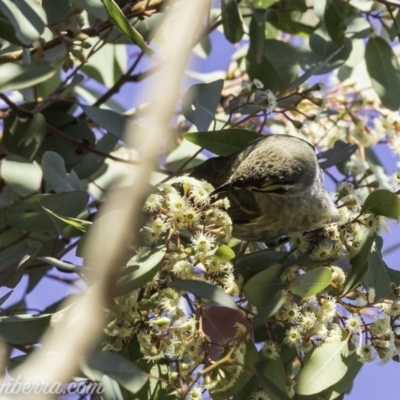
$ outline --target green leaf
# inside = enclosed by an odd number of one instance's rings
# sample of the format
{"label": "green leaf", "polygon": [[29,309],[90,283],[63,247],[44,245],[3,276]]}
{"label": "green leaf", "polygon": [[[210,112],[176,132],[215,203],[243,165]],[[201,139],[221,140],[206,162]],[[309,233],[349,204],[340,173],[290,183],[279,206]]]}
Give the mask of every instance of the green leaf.
{"label": "green leaf", "polygon": [[124,357],[118,354],[104,351],[100,352],[97,352],[91,355],[87,361],[86,365],[81,366],[83,371],[91,380],[100,381],[103,374],[104,374],[116,380],[119,384],[132,393],[137,393],[146,383],[149,378],[150,377],[133,363]]}
{"label": "green leaf", "polygon": [[0,253],[0,287],[14,287],[19,281],[22,276],[23,268],[21,268],[30,258],[34,252],[34,249],[25,249],[23,244],[21,249],[17,244],[18,251],[14,253],[14,247],[9,247]]}
{"label": "green leaf", "polygon": [[375,297],[376,301],[384,298],[388,296],[393,292],[389,284],[393,282],[400,286],[400,275],[399,271],[394,270],[388,267],[382,258],[382,253],[381,253],[383,242],[382,238],[378,236],[375,239],[375,247],[374,251],[369,253],[368,257],[368,261],[370,268],[368,269],[368,273],[362,283],[368,288],[372,286],[375,290]]}
{"label": "green leaf", "polygon": [[285,367],[281,359],[278,358],[274,360],[270,359],[263,359],[259,366],[258,366],[257,370],[260,371],[264,379],[268,379],[268,385],[263,385],[263,388],[267,393],[272,400],[283,400],[284,398],[288,398],[288,396],[285,397],[277,396],[276,390],[273,390],[273,387],[278,389],[283,395],[286,395],[286,374]]}
{"label": "green leaf", "polygon": [[217,249],[214,255],[217,257],[222,259],[226,261],[233,260],[231,259],[235,258],[235,253],[231,248],[226,245],[222,244],[220,244]]}
{"label": "green leaf", "polygon": [[[237,261],[234,266],[234,272],[236,276],[240,275],[244,277],[245,281],[259,272],[264,270],[268,268],[273,265],[278,264],[284,263],[288,258],[289,253],[282,251],[268,251],[264,252],[258,252],[246,255],[242,258]],[[294,265],[292,264],[285,265],[285,266]]]}
{"label": "green leaf", "polygon": [[190,133],[185,134],[184,138],[189,141],[214,153],[220,156],[227,156],[241,150],[254,140],[258,139],[262,136],[255,132],[243,129],[228,129],[224,130],[218,131],[198,132]]}
{"label": "green leaf", "polygon": [[65,223],[51,216],[44,208],[48,209],[57,214],[63,215],[67,217],[77,217],[86,208],[89,198],[88,193],[81,191],[58,194],[41,194],[32,196],[17,203],[3,210],[5,221],[14,227],[26,231],[37,232],[58,233],[65,227]]}
{"label": "green leaf", "polygon": [[128,263],[128,267],[123,270],[121,278],[117,282],[117,290],[119,295],[123,295],[141,287],[155,276],[159,269],[165,255],[166,248],[163,244],[153,249],[143,256],[142,256],[140,260],[135,260],[133,264]]}
{"label": "green leaf", "polygon": [[251,45],[247,57],[247,70],[252,80],[253,79],[258,79],[263,82],[264,86],[272,91],[277,91],[281,90],[295,80],[299,71],[299,66],[297,52],[290,44],[274,39],[268,39],[264,41],[264,48],[260,61],[257,61],[258,55],[253,52]]}
{"label": "green leaf", "polygon": [[260,8],[267,8],[278,2],[280,0],[255,0],[254,5],[255,3],[255,7]]}
{"label": "green leaf", "polygon": [[40,167],[35,163],[31,163],[20,157],[8,155],[1,163],[0,168],[0,176],[15,193],[22,197],[26,197],[38,192],[41,186],[43,173]]}
{"label": "green leaf", "polygon": [[251,277],[243,287],[243,291],[247,299],[260,310],[267,304],[274,299],[281,289],[285,288],[286,284],[281,282],[281,275],[284,269],[284,266],[280,264],[275,264]]}
{"label": "green leaf", "polygon": [[[106,160],[105,157],[92,153],[87,153],[84,157],[80,163],[74,167],[74,170],[81,180],[89,177],[100,170],[101,167],[104,166]],[[114,150],[118,142],[118,140],[114,135],[107,133],[96,144],[95,149],[100,151],[106,154],[108,154]]]}
{"label": "green leaf", "polygon": [[19,41],[26,46],[32,45],[35,40],[37,40],[44,31],[47,21],[46,14],[43,8],[34,0],[2,0],[0,3],[0,10],[12,24],[15,30],[15,34]]}
{"label": "green leaf", "polygon": [[264,51],[265,36],[266,26],[266,19],[267,13],[263,10],[258,9],[254,9],[251,19],[249,29],[250,44],[248,52],[248,58],[250,54],[253,56],[253,60],[256,64],[260,64],[262,60],[262,56]]}
{"label": "green leaf", "polygon": [[124,116],[111,110],[102,109],[97,107],[89,106],[82,106],[82,108],[88,117],[102,128],[106,130],[120,140],[124,140],[124,135],[127,118]]}
{"label": "green leaf", "polygon": [[77,273],[82,271],[83,267],[79,265],[77,265],[57,259],[53,257],[37,257],[37,259],[43,261],[48,264],[52,266],[54,266],[63,271],[71,272],[75,272]]}
{"label": "green leaf", "polygon": [[47,125],[54,127],[76,143],[71,143],[67,140],[59,135],[48,130],[39,152],[38,155],[42,155],[47,151],[52,151],[60,155],[64,160],[67,172],[69,171],[82,161],[86,153],[81,147],[79,143],[83,143],[93,148],[96,140],[94,133],[89,127],[86,122],[71,115],[66,111],[61,111],[61,107],[57,104],[55,108],[47,108],[42,111],[46,119]]}
{"label": "green leaf", "polygon": [[236,43],[240,41],[244,33],[242,20],[237,1],[235,0],[222,0],[221,5],[221,15],[224,32],[225,36],[230,43]]}
{"label": "green leaf", "polygon": [[358,147],[357,145],[353,144],[346,143],[340,140],[339,140],[334,143],[333,147],[329,149],[322,152],[318,153],[317,157],[319,162],[319,164],[322,169],[326,169],[332,166],[337,165],[343,162],[348,160],[351,156],[353,154],[357,151]]}
{"label": "green leaf", "polygon": [[252,327],[257,328],[265,325],[265,321],[274,315],[284,306],[287,301],[286,297],[278,295],[278,297],[271,300],[264,305],[262,309],[258,311],[257,315],[255,315],[252,322]]}
{"label": "green leaf", "polygon": [[101,379],[99,383],[100,387],[102,388],[103,392],[101,396],[102,400],[125,400],[120,387],[117,381],[111,378],[107,375],[102,375]]}
{"label": "green leaf", "polygon": [[348,293],[354,289],[363,282],[364,278],[367,276],[369,267],[367,259],[371,251],[372,246],[374,242],[375,238],[374,236],[366,236],[361,247],[359,253],[350,260],[351,268],[347,272],[346,277],[346,281],[343,290],[343,294]]}
{"label": "green leaf", "polygon": [[296,377],[296,381],[295,392],[301,395],[310,395],[318,393],[337,383],[344,377],[348,370],[345,360],[349,354],[347,341],[340,341],[342,342],[325,343],[309,352],[304,361],[304,366]]}
{"label": "green leaf", "polygon": [[[127,55],[126,46],[107,43],[105,43],[102,47],[88,58],[88,62],[82,67],[82,71],[90,77],[110,88],[114,85],[117,80],[120,79],[126,68],[127,62]],[[96,101],[101,94],[100,93],[92,99],[85,98],[90,105],[91,104]],[[96,39],[89,39],[86,41],[94,45]],[[117,108],[109,107],[115,111],[119,111]],[[74,0],[78,2],[82,0]],[[100,4],[104,7],[102,3]]]}
{"label": "green leaf", "polygon": [[346,28],[347,26],[346,21],[348,17],[354,13],[354,8],[350,6],[342,0],[327,0],[324,15],[324,21],[327,31],[333,42],[340,46],[342,45],[344,41]]}
{"label": "green leaf", "polygon": [[116,25],[119,30],[123,33],[134,43],[147,55],[151,55],[154,53],[152,49],[147,46],[142,37],[136,29],[134,29],[117,4],[114,0],[102,0],[110,16],[111,21]]}
{"label": "green leaf", "polygon": [[46,13],[49,24],[53,24],[58,23],[64,20],[66,16],[70,14],[71,10],[71,5],[69,0],[58,0],[56,3],[52,0],[42,0],[42,6]]}
{"label": "green leaf", "polygon": [[159,362],[155,363],[149,362],[149,360],[141,359],[136,362],[142,370],[148,373],[151,377],[137,395],[136,399],[130,399],[133,400],[145,399],[148,400],[159,400],[163,399],[168,400],[167,394],[170,393],[169,378],[169,366],[165,364]]}
{"label": "green leaf", "polygon": [[[100,0],[69,0],[71,4],[76,6],[78,8],[83,8],[88,14],[93,16],[99,19],[104,20],[107,18],[107,13],[104,6],[103,2]],[[51,1],[53,0],[48,0]]]}
{"label": "green leaf", "polygon": [[400,215],[400,200],[397,195],[387,190],[378,189],[368,195],[363,206],[363,212],[370,213],[383,216],[388,218],[397,219]]}
{"label": "green leaf", "polygon": [[21,46],[25,45],[16,37],[16,32],[13,25],[6,17],[1,11],[1,8],[0,11],[0,38],[4,39],[9,42],[16,45]]}
{"label": "green leaf", "polygon": [[72,218],[57,214],[48,209],[44,207],[43,208],[43,209],[53,216],[66,224],[83,232],[86,232],[89,227],[93,224],[91,221],[82,220],[77,218]]}
{"label": "green leaf", "polygon": [[216,110],[220,100],[221,93],[223,86],[223,80],[221,79],[208,83],[196,84],[190,87],[185,94],[182,101],[182,112],[186,119],[193,123],[196,127],[198,131],[206,131],[209,127],[214,118]]}
{"label": "green leaf", "polygon": [[48,326],[50,322],[51,314],[44,314],[35,316],[26,314],[21,315],[7,316],[0,316],[0,335],[6,343],[16,345],[25,346],[37,344]]}
{"label": "green leaf", "polygon": [[182,280],[176,279],[168,284],[168,286],[185,291],[189,292],[200,298],[204,298],[210,300],[215,303],[227,307],[236,309],[237,308],[236,304],[231,297],[227,294],[220,288],[214,285],[205,282],[194,280]]}
{"label": "green leaf", "polygon": [[350,388],[363,365],[358,359],[358,355],[354,352],[342,360],[346,363],[348,369],[344,377],[335,384],[327,389],[321,393],[322,399],[332,400],[337,399],[340,395],[345,393]]}
{"label": "green leaf", "polygon": [[70,174],[67,174],[64,161],[62,157],[58,154],[52,151],[48,151],[43,154],[42,159],[42,165],[44,178],[46,182],[50,189],[57,193],[78,191],[82,189],[79,179],[73,169]]}
{"label": "green leaf", "polygon": [[383,39],[379,37],[373,37],[368,40],[365,51],[365,57],[367,69],[370,76],[373,88],[380,98],[384,106],[395,112],[400,106],[400,66],[397,58],[389,44]]}
{"label": "green leaf", "polygon": [[38,113],[34,113],[31,117],[23,118],[19,118],[13,111],[5,120],[3,137],[1,142],[8,152],[22,157],[30,161],[33,160],[41,145],[44,139],[45,133],[45,120],[42,114]]}
{"label": "green leaf", "polygon": [[235,379],[235,383],[228,389],[224,391],[220,391],[213,389],[209,389],[213,400],[223,400],[227,399],[231,396],[235,395],[251,378],[254,374],[255,364],[257,363],[259,356],[256,348],[254,344],[250,339],[246,343],[246,350],[244,362],[244,367],[239,374]]}
{"label": "green leaf", "polygon": [[[280,1],[272,8],[278,13],[279,17],[276,21],[272,19],[271,23],[278,29],[293,35],[310,36],[319,24],[319,20],[311,13],[306,13],[307,9],[307,5],[306,0],[286,0],[284,1]],[[314,10],[319,2],[319,1],[314,4]]]}
{"label": "green leaf", "polygon": [[285,91],[290,92],[291,92],[295,90],[308,80],[311,76],[316,75],[317,75],[319,71],[329,63],[343,48],[343,46],[342,46],[337,49],[331,54],[326,57],[319,65],[317,65],[313,68],[311,68],[306,71],[298,78],[293,82],[290,85]]}
{"label": "green leaf", "polygon": [[292,293],[301,297],[306,297],[314,295],[319,293],[331,284],[332,278],[332,273],[330,268],[326,267],[321,267],[300,275],[290,282],[288,288]]}
{"label": "green leaf", "polygon": [[55,73],[56,69],[50,66],[34,64],[30,65],[18,64],[8,64],[0,66],[0,75],[2,78],[0,82],[0,92],[3,92],[22,89],[34,86],[52,77]]}
{"label": "green leaf", "polygon": [[[299,49],[298,54],[300,64],[303,70],[307,71],[310,70],[317,69],[314,75],[324,74],[332,71],[340,67],[349,57],[352,49],[352,43],[350,39],[346,38],[344,39],[343,46],[337,46],[329,36],[324,27],[319,27],[310,37],[305,39]],[[325,61],[329,58],[329,62]],[[330,56],[334,54],[331,58]]]}

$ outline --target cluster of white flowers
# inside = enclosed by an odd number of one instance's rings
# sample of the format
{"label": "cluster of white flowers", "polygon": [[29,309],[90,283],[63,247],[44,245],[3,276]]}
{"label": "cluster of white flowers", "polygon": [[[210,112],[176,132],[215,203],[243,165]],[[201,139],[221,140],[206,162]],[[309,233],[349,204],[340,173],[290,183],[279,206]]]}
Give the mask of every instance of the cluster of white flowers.
{"label": "cluster of white flowers", "polygon": [[[400,298],[394,294],[392,299],[387,298],[375,301],[375,290],[371,288],[366,289],[360,286],[349,294],[341,294],[346,277],[344,272],[339,266],[331,266],[332,280],[329,289],[310,297],[306,297],[295,303],[293,295],[285,291],[286,304],[278,312],[274,317],[274,321],[286,329],[282,343],[266,342],[260,352],[267,358],[276,359],[279,355],[279,348],[283,344],[296,348],[298,357],[325,343],[342,341],[346,337],[350,337],[356,349],[360,362],[368,362],[378,359],[383,364],[387,362],[400,353]],[[302,273],[299,266],[291,266],[286,269],[281,276],[282,281],[289,282]]]}
{"label": "cluster of white flowers", "polygon": [[260,107],[267,114],[271,114],[277,106],[277,99],[275,95],[268,89],[264,89],[264,85],[261,81],[257,79],[253,79],[252,83],[248,82],[242,82],[240,95],[239,96],[239,105],[242,107],[247,105],[251,105]]}
{"label": "cluster of white flowers", "polygon": [[[168,287],[168,283],[176,278],[196,280],[211,283],[219,287],[231,295],[239,295],[239,287],[233,274],[233,267],[226,252],[218,250],[231,238],[232,222],[226,210],[230,205],[226,199],[214,199],[211,195],[214,188],[206,182],[189,177],[181,177],[158,187],[156,192],[150,195],[144,205],[144,211],[148,216],[148,221],[141,230],[144,246],[137,249],[135,255],[127,265],[140,264],[141,260],[148,255],[152,248],[162,245],[166,248],[165,255],[154,277],[141,288],[128,295],[116,299],[114,306],[109,313],[109,323],[105,330],[108,337],[103,349],[121,351],[133,337],[137,338],[143,358],[153,362],[165,358],[182,360],[179,367],[180,377],[190,381],[190,374],[197,366],[204,363],[209,340],[199,326],[199,315],[194,311],[198,305],[197,300],[172,287]],[[231,355],[237,358],[237,375],[241,371],[245,349],[242,339],[238,341],[237,350]],[[214,382],[215,390],[233,384],[232,373],[230,380],[222,384],[223,379]],[[189,398],[197,398],[201,390],[196,385],[188,394]]]}
{"label": "cluster of white flowers", "polygon": [[[331,262],[342,257],[351,258],[358,253],[365,238],[370,235],[377,234],[383,230],[386,226],[386,219],[381,216],[362,212],[362,203],[360,191],[355,189],[352,183],[343,182],[337,185],[337,199],[339,215],[339,221],[326,225],[321,232],[308,234],[296,233],[291,235],[290,242],[298,257],[307,254],[313,261],[322,261]],[[344,282],[335,282],[341,287]]]}

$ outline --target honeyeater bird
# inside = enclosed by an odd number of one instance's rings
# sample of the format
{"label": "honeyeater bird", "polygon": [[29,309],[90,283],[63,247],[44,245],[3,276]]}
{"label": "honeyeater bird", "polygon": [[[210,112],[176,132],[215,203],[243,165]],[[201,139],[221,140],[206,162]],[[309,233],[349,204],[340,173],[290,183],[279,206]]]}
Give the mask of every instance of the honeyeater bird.
{"label": "honeyeater bird", "polygon": [[322,178],[322,172],[319,166],[314,147],[304,140],[293,136],[283,135],[267,135],[252,142],[243,149],[229,156],[211,158],[195,168],[190,176],[206,180],[216,188],[213,193],[229,199],[230,207],[227,211],[233,221],[233,237],[248,241],[264,241],[269,242],[284,235],[290,235],[291,233],[308,231],[322,227],[327,222],[337,218],[338,213],[329,194],[324,188]]}

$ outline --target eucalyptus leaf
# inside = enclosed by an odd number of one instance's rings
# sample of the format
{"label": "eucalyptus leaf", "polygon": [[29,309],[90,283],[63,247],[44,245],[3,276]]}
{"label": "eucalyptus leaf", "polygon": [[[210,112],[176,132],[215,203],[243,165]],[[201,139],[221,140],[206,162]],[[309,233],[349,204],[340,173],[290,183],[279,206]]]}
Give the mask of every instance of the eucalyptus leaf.
{"label": "eucalyptus leaf", "polygon": [[242,276],[246,281],[253,276],[259,272],[264,270],[275,264],[279,264],[283,263],[288,257],[288,252],[278,251],[271,252],[267,251],[265,252],[258,252],[251,254],[246,255],[235,263],[234,268],[235,275]]}
{"label": "eucalyptus leaf", "polygon": [[69,0],[58,0],[56,3],[52,0],[42,0],[42,5],[47,17],[48,23],[51,24],[58,23],[65,19],[65,16],[69,14],[72,10],[71,9],[71,5]]}
{"label": "eucalyptus leaf", "polygon": [[279,91],[290,85],[290,83],[294,81],[299,71],[299,65],[297,52],[290,44],[274,39],[268,39],[264,41],[262,57],[258,63],[257,56],[250,48],[247,57],[247,69],[251,79],[259,79],[264,85],[268,89],[272,91]]}
{"label": "eucalyptus leaf", "polygon": [[259,356],[256,348],[254,344],[250,339],[246,343],[246,349],[244,363],[244,368],[241,369],[241,371],[237,377],[235,377],[235,381],[233,385],[228,389],[224,391],[219,391],[212,389],[209,390],[214,400],[224,400],[235,394],[250,380],[254,373],[254,369],[255,365],[258,360]]}
{"label": "eucalyptus leaf", "polygon": [[218,131],[198,132],[185,134],[185,139],[220,156],[227,156],[241,150],[251,142],[261,137],[258,133],[243,129],[225,129]]}
{"label": "eucalyptus leaf", "polygon": [[227,245],[221,244],[220,244],[214,254],[217,257],[226,261],[232,260],[235,256],[235,252],[229,247]]}
{"label": "eucalyptus leaf", "polygon": [[263,309],[279,292],[281,290],[286,287],[286,284],[281,282],[281,275],[284,269],[283,264],[275,264],[251,277],[245,284],[243,288],[244,294],[248,301],[249,301],[259,309]]}
{"label": "eucalyptus leaf", "polygon": [[126,117],[122,115],[111,110],[103,109],[97,107],[91,106],[82,106],[82,108],[86,114],[91,120],[95,122],[102,128],[106,130],[120,140],[124,139],[125,126],[127,121]]}
{"label": "eucalyptus leaf", "polygon": [[382,253],[381,253],[383,242],[382,238],[378,236],[375,239],[375,250],[368,255],[368,261],[370,268],[368,269],[368,273],[362,283],[368,288],[372,286],[375,290],[375,299],[379,300],[384,298],[390,296],[393,291],[389,285],[393,282],[398,285],[400,285],[400,272],[389,268],[382,258]]}
{"label": "eucalyptus leaf", "polygon": [[267,320],[278,312],[286,303],[286,299],[282,296],[277,295],[279,296],[271,300],[263,306],[263,308],[259,310],[257,314],[254,316],[252,324],[254,328],[257,328],[263,326]]}
{"label": "eucalyptus leaf", "polygon": [[[264,379],[268,379],[268,385],[264,385],[263,388],[272,400],[282,400],[286,397],[281,396],[286,393],[285,367],[281,359],[282,358],[272,359],[264,358],[258,367],[258,371],[260,371]],[[273,390],[273,388],[277,388],[280,392],[277,397],[276,390]]]}
{"label": "eucalyptus leaf", "polygon": [[297,295],[301,297],[306,297],[314,295],[319,293],[331,284],[332,278],[332,273],[330,268],[326,267],[321,267],[310,271],[298,276],[289,283],[288,290],[293,294]]}
{"label": "eucalyptus leaf", "polygon": [[[68,172],[83,160],[87,152],[81,147],[81,143],[85,144],[89,147],[94,147],[96,139],[94,133],[84,121],[73,116],[68,111],[62,110],[59,106],[55,109],[49,108],[43,109],[43,115],[45,116],[47,125],[59,130],[61,134],[54,133],[48,130],[47,134],[38,153],[41,157],[47,151],[52,151],[59,154],[64,160],[66,169]],[[65,134],[66,138],[63,137]]]}
{"label": "eucalyptus leaf", "polygon": [[338,398],[340,395],[345,393],[351,386],[364,364],[359,361],[357,354],[354,352],[347,357],[343,359],[346,364],[348,369],[344,377],[335,384],[327,389],[321,393],[324,399],[331,400],[339,399]]}
{"label": "eucalyptus leaf", "polygon": [[53,257],[37,257],[37,259],[43,261],[52,266],[54,266],[63,271],[70,272],[77,272],[75,273],[81,272],[83,267],[78,265],[77,265],[57,259]]}
{"label": "eucalyptus leaf", "polygon": [[242,20],[239,9],[238,4],[236,0],[222,0],[221,5],[221,15],[224,32],[225,36],[230,43],[236,43],[240,41],[244,33],[242,22]]}
{"label": "eucalyptus leaf", "polygon": [[114,0],[102,0],[109,14],[111,21],[134,43],[147,55],[151,55],[154,53],[152,49],[148,47],[142,37],[136,29],[132,27],[132,26],[118,5]]}
{"label": "eucalyptus leaf", "polygon": [[135,259],[133,263],[129,263],[126,269],[122,271],[122,275],[117,282],[117,290],[119,295],[123,295],[141,287],[155,276],[159,269],[162,261],[165,255],[166,248],[163,244],[151,250],[146,254],[142,256],[139,260]]}
{"label": "eucalyptus leaf", "polygon": [[125,400],[122,393],[121,389],[117,381],[104,374],[101,378],[100,382],[102,390],[103,390],[102,397],[105,400]]}
{"label": "eucalyptus leaf", "polygon": [[57,194],[41,194],[32,196],[17,203],[3,210],[5,220],[14,227],[26,231],[59,233],[65,227],[65,223],[50,215],[44,208],[48,209],[58,214],[68,217],[76,217],[86,208],[89,197],[88,193],[80,191]]}
{"label": "eucalyptus leaf", "polygon": [[399,94],[400,90],[400,65],[397,58],[389,44],[385,40],[380,37],[371,37],[368,41],[365,50],[365,57],[367,69],[371,79],[372,85],[374,89],[380,98],[384,106],[394,111],[399,109],[400,105],[400,98]]}
{"label": "eucalyptus leaf", "polygon": [[358,253],[350,260],[351,268],[347,271],[345,284],[343,290],[343,294],[349,293],[351,291],[361,284],[368,273],[369,265],[367,260],[374,242],[375,238],[374,236],[368,236],[364,240]]}
{"label": "eucalyptus leaf", "polygon": [[340,140],[335,142],[333,147],[320,153],[318,153],[317,157],[319,161],[319,164],[322,169],[326,169],[330,167],[338,164],[348,160],[355,152],[358,148],[358,146],[354,144],[346,143]]}
{"label": "eucalyptus leaf", "polygon": [[142,370],[148,373],[151,377],[139,392],[134,400],[138,399],[144,399],[155,400],[162,399],[169,400],[168,396],[169,390],[169,370],[168,365],[157,362],[157,363],[150,362],[144,359],[139,359],[136,363]]}
{"label": "eucalyptus leaf", "polygon": [[48,209],[44,207],[42,208],[46,211],[51,215],[70,226],[84,232],[92,225],[91,221],[82,220],[77,218],[72,218],[60,215],[55,213]]}
{"label": "eucalyptus leaf", "polygon": [[[304,40],[303,44],[299,48],[298,56],[300,64],[304,71],[315,70],[314,75],[324,74],[332,71],[340,67],[349,57],[352,49],[352,44],[351,40],[345,37],[342,47],[334,44],[325,29],[321,27],[312,34],[309,38]],[[329,58],[329,62],[324,62]],[[334,57],[330,57],[333,53]]]}
{"label": "eucalyptus leaf", "polygon": [[193,123],[196,127],[198,131],[204,131],[208,129],[210,124],[213,120],[220,98],[224,80],[220,79],[213,82],[207,83],[197,84],[190,87],[185,94],[182,101],[182,112],[186,119]]}
{"label": "eucalyptus leaf", "polygon": [[4,316],[0,316],[0,335],[3,339],[3,340],[12,345],[17,345],[24,346],[33,345],[39,343],[41,337],[49,325],[51,316],[51,314],[34,315],[26,314],[20,314],[22,315]]}
{"label": "eucalyptus leaf", "polygon": [[348,344],[346,340],[340,342],[326,343],[312,350],[307,355],[304,361],[304,366],[296,377],[296,381],[295,392],[301,395],[312,395],[318,393],[339,382],[346,374],[348,370],[348,366],[344,360],[349,356]]}
{"label": "eucalyptus leaf", "polygon": [[8,19],[14,27],[16,37],[26,46],[30,46],[34,41],[38,39],[43,32],[47,23],[46,13],[42,7],[34,0],[2,0],[0,3],[0,10]]}
{"label": "eucalyptus leaf", "polygon": [[0,176],[15,193],[21,197],[25,197],[33,194],[39,192],[40,187],[42,182],[43,174],[42,170],[38,164],[34,162],[30,162],[23,158],[16,156],[8,155],[2,162],[0,166]]}
{"label": "eucalyptus leaf", "polygon": [[345,36],[347,18],[354,13],[354,8],[348,5],[348,3],[342,0],[327,0],[324,15],[324,20],[327,31],[333,42],[340,46],[343,44]]}
{"label": "eucalyptus leaf", "polygon": [[86,364],[81,367],[84,373],[92,380],[100,380],[104,374],[116,380],[121,385],[129,391],[136,394],[146,383],[149,378],[150,377],[133,363],[124,357],[116,353],[101,351],[93,354],[89,357]]}
{"label": "eucalyptus leaf", "polygon": [[[18,252],[17,254],[11,255],[4,260],[6,254],[0,254],[2,260],[0,263],[0,287],[6,286],[8,287],[12,287],[15,285],[9,285],[9,281],[11,277],[15,277],[17,271],[27,262],[34,252],[34,249],[26,249],[28,250]],[[8,247],[7,251],[12,248]]]}
{"label": "eucalyptus leaf", "polygon": [[364,212],[383,216],[389,218],[398,219],[400,215],[400,201],[399,197],[395,194],[387,190],[379,189],[369,194],[364,203],[363,208]]}
{"label": "eucalyptus leaf", "polygon": [[43,141],[45,136],[45,120],[42,114],[38,113],[34,113],[32,116],[23,118],[18,117],[15,113],[11,113],[5,120],[2,142],[7,151],[18,156],[20,156],[30,161],[33,160]]}
{"label": "eucalyptus leaf", "polygon": [[71,4],[75,5],[77,7],[81,7],[85,9],[88,13],[88,14],[100,19],[103,20],[107,18],[107,12],[103,3],[101,0],[69,0]]}
{"label": "eucalyptus leaf", "polygon": [[312,75],[317,75],[319,71],[333,59],[343,48],[342,46],[333,51],[333,53],[328,55],[319,65],[314,66],[314,67],[307,70],[299,77],[293,82],[290,85],[285,91],[290,92],[298,88],[309,79]]}
{"label": "eucalyptus leaf", "polygon": [[173,288],[178,289],[189,292],[200,298],[204,298],[210,300],[215,303],[227,307],[235,309],[237,308],[236,304],[231,297],[227,294],[220,288],[214,285],[205,282],[194,280],[182,280],[176,279],[169,283],[169,286]]}
{"label": "eucalyptus leaf", "polygon": [[70,174],[67,174],[64,161],[62,157],[58,154],[49,150],[48,152],[44,153],[42,157],[42,165],[44,178],[48,186],[57,193],[78,191],[82,189],[79,179],[73,169]]}
{"label": "eucalyptus leaf", "polygon": [[[102,156],[92,153],[87,153],[84,157],[80,163],[74,167],[74,170],[80,179],[84,179],[89,177],[99,171],[105,164],[106,159]],[[113,135],[107,132],[95,145],[95,149],[105,154],[111,153],[115,148],[119,140]]]}
{"label": "eucalyptus leaf", "polygon": [[0,65],[0,75],[2,78],[0,82],[0,92],[4,92],[14,90],[20,90],[25,88],[32,87],[52,77],[55,73],[56,69],[50,66],[35,64],[30,65],[20,64],[11,64]]}

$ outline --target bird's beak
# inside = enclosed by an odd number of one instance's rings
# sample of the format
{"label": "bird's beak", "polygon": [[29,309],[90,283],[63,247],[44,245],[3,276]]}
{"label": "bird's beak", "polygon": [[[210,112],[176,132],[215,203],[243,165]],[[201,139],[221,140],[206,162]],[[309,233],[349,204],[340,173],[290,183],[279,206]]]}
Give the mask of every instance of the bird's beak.
{"label": "bird's beak", "polygon": [[226,191],[231,190],[233,189],[233,185],[232,183],[228,181],[214,190],[210,195],[214,195],[218,193]]}

